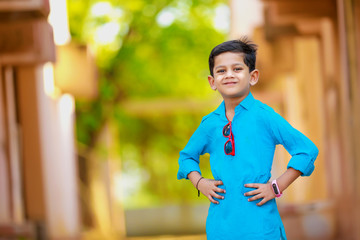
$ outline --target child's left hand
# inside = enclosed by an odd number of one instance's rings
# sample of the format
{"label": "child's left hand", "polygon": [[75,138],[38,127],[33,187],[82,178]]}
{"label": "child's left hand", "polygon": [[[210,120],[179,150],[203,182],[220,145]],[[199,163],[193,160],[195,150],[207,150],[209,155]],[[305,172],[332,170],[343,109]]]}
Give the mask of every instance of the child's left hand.
{"label": "child's left hand", "polygon": [[262,200],[258,203],[255,205],[260,206],[261,206],[271,199],[275,198],[275,194],[271,187],[271,184],[269,183],[263,184],[255,183],[251,183],[249,184],[245,184],[245,187],[250,188],[256,188],[256,189],[245,193],[244,196],[254,196],[250,198],[249,197],[248,201],[252,201],[257,200],[262,198]]}

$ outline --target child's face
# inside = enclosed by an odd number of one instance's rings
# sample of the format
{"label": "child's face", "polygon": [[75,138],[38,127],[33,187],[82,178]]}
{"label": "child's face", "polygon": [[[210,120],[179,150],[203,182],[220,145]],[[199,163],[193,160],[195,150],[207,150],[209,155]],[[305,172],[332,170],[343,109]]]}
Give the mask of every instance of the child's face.
{"label": "child's face", "polygon": [[215,90],[217,89],[223,97],[224,99],[231,98],[243,98],[247,96],[250,90],[250,86],[257,84],[259,73],[256,69],[249,73],[249,69],[244,62],[243,57],[241,53],[228,52],[224,52],[215,57],[214,62],[214,77],[208,75],[208,80],[212,89]]}

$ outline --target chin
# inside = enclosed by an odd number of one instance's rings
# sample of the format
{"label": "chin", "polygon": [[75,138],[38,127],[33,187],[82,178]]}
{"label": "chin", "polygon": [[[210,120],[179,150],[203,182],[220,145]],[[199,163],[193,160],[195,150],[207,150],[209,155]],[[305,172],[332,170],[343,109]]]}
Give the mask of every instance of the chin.
{"label": "chin", "polygon": [[240,98],[247,95],[250,92],[242,92],[236,91],[238,92],[229,92],[222,94],[223,97],[230,98]]}

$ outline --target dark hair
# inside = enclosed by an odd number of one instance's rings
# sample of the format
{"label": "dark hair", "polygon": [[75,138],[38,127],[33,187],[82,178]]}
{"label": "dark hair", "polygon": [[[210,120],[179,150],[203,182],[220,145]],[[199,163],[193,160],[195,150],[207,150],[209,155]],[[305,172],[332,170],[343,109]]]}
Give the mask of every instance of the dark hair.
{"label": "dark hair", "polygon": [[246,37],[242,37],[241,39],[235,40],[227,41],[220,44],[213,48],[210,54],[209,59],[209,67],[211,76],[214,76],[213,71],[214,65],[214,61],[215,57],[225,52],[232,52],[241,53],[243,54],[244,62],[249,68],[249,72],[253,71],[255,69],[257,45],[255,44]]}

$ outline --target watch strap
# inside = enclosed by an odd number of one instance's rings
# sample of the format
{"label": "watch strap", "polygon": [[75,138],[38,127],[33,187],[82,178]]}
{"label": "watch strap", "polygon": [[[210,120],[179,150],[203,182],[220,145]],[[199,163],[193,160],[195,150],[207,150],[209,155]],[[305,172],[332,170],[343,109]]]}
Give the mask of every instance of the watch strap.
{"label": "watch strap", "polygon": [[272,181],[271,186],[274,192],[276,197],[278,198],[282,196],[282,193],[279,188],[277,183],[276,179]]}

